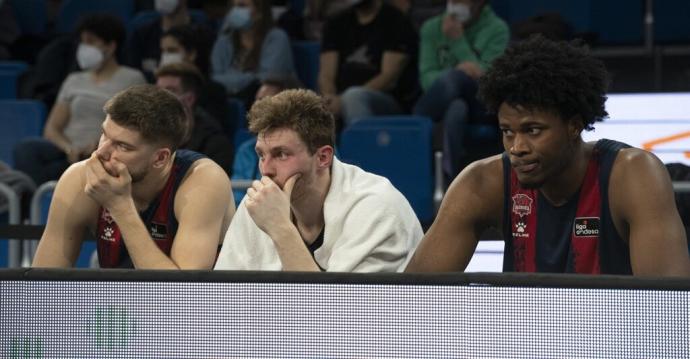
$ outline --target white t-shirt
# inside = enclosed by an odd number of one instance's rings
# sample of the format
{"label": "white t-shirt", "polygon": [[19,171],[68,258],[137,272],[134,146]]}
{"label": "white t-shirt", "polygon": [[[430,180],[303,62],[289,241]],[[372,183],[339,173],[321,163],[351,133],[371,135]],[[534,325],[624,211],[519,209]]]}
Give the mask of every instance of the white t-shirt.
{"label": "white t-shirt", "polygon": [[[345,164],[334,158],[331,173],[332,177],[330,188],[324,203],[324,216],[325,224],[323,245],[314,252],[314,258],[321,268],[327,271],[344,272],[393,272],[402,270],[407,263],[423,234],[421,226],[408,201],[386,178],[366,172],[356,166]],[[257,227],[245,207],[245,198],[239,206],[227,232],[215,269],[240,270],[282,270],[282,265],[272,239]]]}

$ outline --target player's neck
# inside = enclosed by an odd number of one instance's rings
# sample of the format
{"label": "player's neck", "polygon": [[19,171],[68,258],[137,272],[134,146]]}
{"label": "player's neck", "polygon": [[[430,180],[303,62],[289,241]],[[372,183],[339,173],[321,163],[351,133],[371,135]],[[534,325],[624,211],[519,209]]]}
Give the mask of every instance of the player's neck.
{"label": "player's neck", "polygon": [[136,206],[139,211],[145,210],[154,199],[160,195],[164,188],[170,176],[174,157],[173,156],[167,165],[160,169],[153,169],[147,174],[145,178],[138,182],[132,184],[132,197]]}
{"label": "player's neck", "polygon": [[569,163],[559,175],[554,176],[554,178],[545,183],[540,189],[542,194],[552,205],[557,206],[565,205],[580,188],[583,183],[589,161],[593,148],[589,145],[580,140],[575,146],[570,159],[564,159],[565,163]]}

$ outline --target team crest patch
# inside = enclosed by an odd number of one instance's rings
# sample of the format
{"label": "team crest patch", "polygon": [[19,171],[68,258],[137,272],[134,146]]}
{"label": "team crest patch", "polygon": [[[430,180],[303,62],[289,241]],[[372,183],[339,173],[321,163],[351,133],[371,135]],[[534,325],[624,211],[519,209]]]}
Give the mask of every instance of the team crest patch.
{"label": "team crest patch", "polygon": [[599,236],[600,222],[600,217],[579,217],[575,218],[573,230],[574,236],[579,237],[595,237]]}
{"label": "team crest patch", "polygon": [[512,199],[513,203],[512,212],[522,217],[530,214],[532,207],[533,199],[528,196],[529,195],[519,193],[513,196]]}
{"label": "team crest patch", "polygon": [[149,229],[149,232],[154,240],[163,240],[167,239],[167,226],[163,224],[155,223],[151,223],[151,225]]}

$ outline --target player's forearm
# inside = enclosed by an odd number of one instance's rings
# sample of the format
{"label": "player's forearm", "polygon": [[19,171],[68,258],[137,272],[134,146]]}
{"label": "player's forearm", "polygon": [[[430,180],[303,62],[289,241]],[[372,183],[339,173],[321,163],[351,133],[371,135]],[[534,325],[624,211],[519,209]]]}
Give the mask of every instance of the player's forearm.
{"label": "player's forearm", "polygon": [[269,234],[273,241],[284,271],[322,271],[309,252],[297,229],[293,224],[284,228],[278,229]]}
{"label": "player's forearm", "polygon": [[139,216],[133,203],[130,205],[122,205],[111,210],[111,215],[121,231],[125,245],[133,264],[136,269],[181,269],[172,259],[162,252],[151,237]]}

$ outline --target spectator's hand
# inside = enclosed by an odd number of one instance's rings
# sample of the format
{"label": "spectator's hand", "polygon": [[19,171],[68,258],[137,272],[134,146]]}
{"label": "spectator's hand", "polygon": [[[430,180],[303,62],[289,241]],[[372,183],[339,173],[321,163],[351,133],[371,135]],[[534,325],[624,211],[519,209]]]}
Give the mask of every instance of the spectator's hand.
{"label": "spectator's hand", "polygon": [[464,61],[456,66],[456,69],[462,71],[473,79],[478,80],[481,75],[483,74],[483,70],[481,68],[476,62],[468,61]]}
{"label": "spectator's hand", "polygon": [[325,95],[324,97],[328,110],[336,117],[340,115],[341,109],[342,106],[340,97],[337,95]]}
{"label": "spectator's hand", "polygon": [[125,164],[114,159],[104,162],[100,160],[95,151],[85,163],[86,169],[86,176],[85,193],[95,201],[112,212],[114,208],[120,205],[127,204],[127,201],[131,201],[131,177]]}
{"label": "spectator's hand", "polygon": [[252,187],[247,190],[247,199],[245,204],[249,214],[259,228],[270,236],[272,230],[280,228],[291,224],[290,211],[290,205],[291,193],[297,180],[302,176],[299,173],[292,176],[286,181],[282,191],[279,186],[268,177],[264,176],[260,181],[256,180],[252,182]]}
{"label": "spectator's hand", "polygon": [[458,20],[452,15],[447,15],[443,17],[442,27],[442,31],[445,36],[450,39],[454,40],[459,38],[463,36],[464,32],[464,28],[462,22]]}

